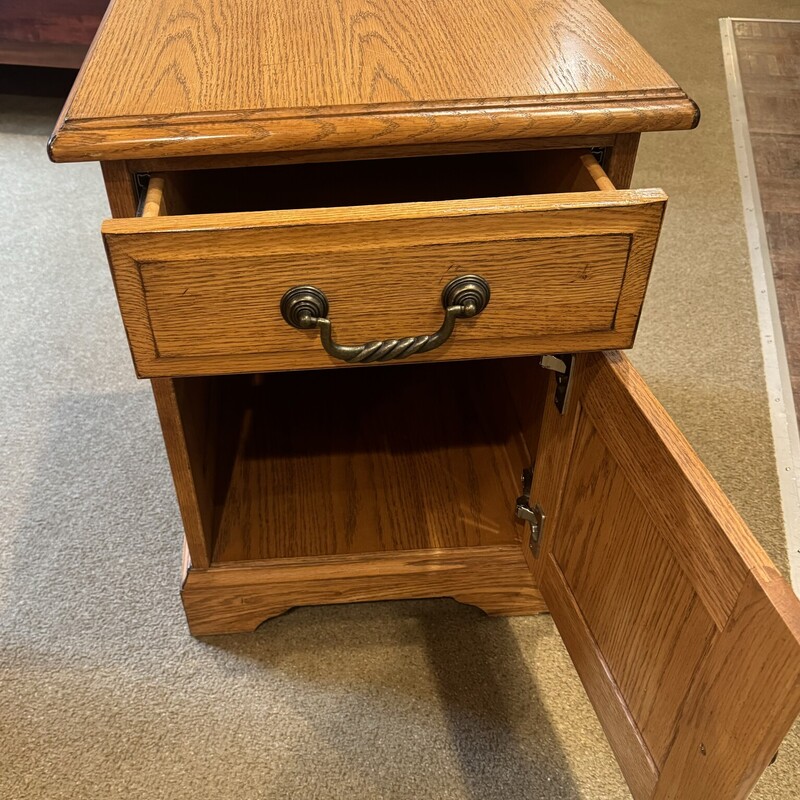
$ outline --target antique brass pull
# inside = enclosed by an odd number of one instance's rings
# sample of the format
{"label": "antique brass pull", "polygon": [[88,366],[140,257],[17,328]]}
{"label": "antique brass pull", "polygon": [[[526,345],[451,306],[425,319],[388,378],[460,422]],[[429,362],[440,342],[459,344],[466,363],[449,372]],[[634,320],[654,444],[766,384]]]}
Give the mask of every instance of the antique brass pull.
{"label": "antique brass pull", "polygon": [[289,325],[299,329],[319,328],[321,341],[326,352],[333,357],[351,363],[364,363],[405,358],[414,354],[428,352],[442,345],[452,334],[457,319],[473,317],[482,312],[490,300],[490,286],[484,279],[475,275],[464,275],[449,281],[442,294],[442,304],[445,310],[445,317],[441,326],[435,333],[405,338],[374,341],[359,345],[342,345],[333,341],[332,322],[327,318],[329,306],[327,298],[322,291],[312,286],[297,286],[287,291],[281,301],[281,312],[284,319]]}

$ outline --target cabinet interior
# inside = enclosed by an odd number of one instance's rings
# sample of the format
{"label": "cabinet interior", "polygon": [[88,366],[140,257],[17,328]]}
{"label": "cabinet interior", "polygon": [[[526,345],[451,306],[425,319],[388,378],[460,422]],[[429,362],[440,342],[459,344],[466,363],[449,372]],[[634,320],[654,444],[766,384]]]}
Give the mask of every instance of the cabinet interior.
{"label": "cabinet interior", "polygon": [[483,153],[241,167],[179,171],[154,175],[164,181],[164,194],[155,205],[161,214],[172,215],[354,206],[376,204],[439,201],[566,192],[611,190],[615,188],[588,149]]}
{"label": "cabinet interior", "polygon": [[199,504],[205,506],[212,565],[255,560],[506,544],[519,541],[524,527],[514,514],[523,468],[531,466],[538,439],[547,374],[531,357],[467,362],[360,367],[329,370],[175,379],[176,393],[193,462]]}

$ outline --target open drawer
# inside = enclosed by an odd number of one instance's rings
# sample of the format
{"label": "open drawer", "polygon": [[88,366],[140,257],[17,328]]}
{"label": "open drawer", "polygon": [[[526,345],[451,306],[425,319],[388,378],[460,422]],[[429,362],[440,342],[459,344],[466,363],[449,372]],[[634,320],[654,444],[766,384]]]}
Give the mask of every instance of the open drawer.
{"label": "open drawer", "polygon": [[148,377],[303,369],[377,360],[451,360],[630,347],[633,341],[667,199],[660,190],[617,191],[592,155],[584,150],[502,153],[177,172],[152,176],[139,218],[105,221],[103,231],[122,314],[139,376]]}

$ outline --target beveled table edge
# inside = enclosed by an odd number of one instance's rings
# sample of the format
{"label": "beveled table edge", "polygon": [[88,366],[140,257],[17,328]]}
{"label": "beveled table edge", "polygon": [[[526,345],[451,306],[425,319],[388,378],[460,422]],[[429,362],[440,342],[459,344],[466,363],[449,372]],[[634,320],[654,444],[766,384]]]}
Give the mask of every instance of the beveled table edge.
{"label": "beveled table edge", "polygon": [[301,150],[334,150],[351,148],[566,136],[617,134],[690,129],[699,124],[699,108],[680,89],[621,95],[486,100],[303,109],[252,110],[248,112],[81,119],[70,119],[67,106],[47,146],[50,159],[57,162],[230,155]]}

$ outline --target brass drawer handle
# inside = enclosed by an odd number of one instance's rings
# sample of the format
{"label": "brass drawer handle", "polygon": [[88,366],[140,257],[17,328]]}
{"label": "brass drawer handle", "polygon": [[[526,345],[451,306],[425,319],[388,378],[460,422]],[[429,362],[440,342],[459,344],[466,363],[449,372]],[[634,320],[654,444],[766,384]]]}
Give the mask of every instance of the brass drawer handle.
{"label": "brass drawer handle", "polygon": [[284,319],[289,325],[299,329],[319,328],[322,346],[331,357],[351,363],[364,363],[404,358],[419,353],[428,352],[442,345],[452,334],[457,319],[473,317],[482,312],[490,300],[490,286],[484,279],[476,275],[464,275],[449,281],[442,294],[442,304],[445,310],[445,318],[439,330],[429,335],[369,342],[361,345],[342,345],[333,341],[332,322],[327,318],[329,306],[327,298],[322,291],[312,286],[297,286],[287,291],[281,301],[281,312]]}

